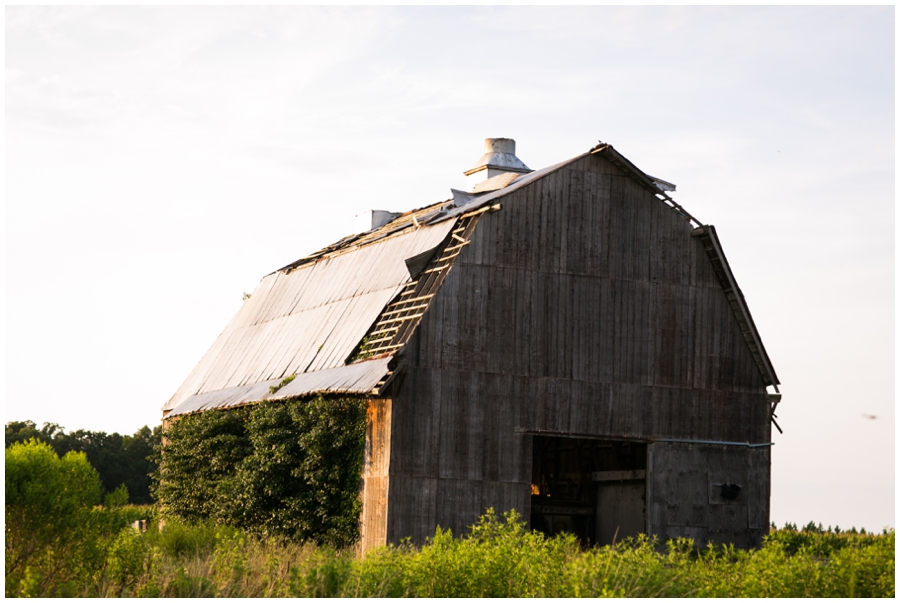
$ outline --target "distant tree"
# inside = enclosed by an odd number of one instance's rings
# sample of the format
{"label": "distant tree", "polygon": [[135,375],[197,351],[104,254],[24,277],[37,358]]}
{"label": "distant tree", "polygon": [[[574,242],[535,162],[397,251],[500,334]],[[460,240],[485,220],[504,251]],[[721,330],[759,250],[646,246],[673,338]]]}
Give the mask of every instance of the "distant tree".
{"label": "distant tree", "polygon": [[67,434],[61,425],[46,422],[39,430],[33,421],[14,421],[6,423],[5,442],[7,448],[14,443],[23,443],[32,438],[50,445],[60,457],[72,451],[85,453],[89,462],[99,474],[103,490],[109,493],[124,484],[128,491],[131,501],[136,504],[149,504],[153,502],[150,492],[151,474],[156,471],[157,464],[155,450],[161,439],[161,427],[157,426],[152,430],[145,425],[132,436],[123,436],[117,433],[95,432],[81,429]]}

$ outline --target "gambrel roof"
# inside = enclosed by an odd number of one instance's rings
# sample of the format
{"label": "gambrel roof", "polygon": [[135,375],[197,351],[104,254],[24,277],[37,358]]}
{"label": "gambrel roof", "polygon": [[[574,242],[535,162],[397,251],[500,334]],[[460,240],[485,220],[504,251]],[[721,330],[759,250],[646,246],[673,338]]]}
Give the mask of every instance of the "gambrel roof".
{"label": "gambrel roof", "polygon": [[479,214],[500,209],[499,202],[507,195],[592,153],[607,158],[676,212],[697,226],[693,234],[701,239],[766,384],[775,386],[779,383],[741,293],[723,253],[713,227],[702,225],[666,194],[672,185],[646,175],[609,145],[601,143],[582,155],[528,174],[504,174],[478,184],[471,193],[454,192],[454,199],[408,212],[378,228],[349,237],[267,275],[163,409],[166,417],[205,410],[318,393],[377,394],[393,374],[395,354],[405,345],[460,252],[468,244]]}

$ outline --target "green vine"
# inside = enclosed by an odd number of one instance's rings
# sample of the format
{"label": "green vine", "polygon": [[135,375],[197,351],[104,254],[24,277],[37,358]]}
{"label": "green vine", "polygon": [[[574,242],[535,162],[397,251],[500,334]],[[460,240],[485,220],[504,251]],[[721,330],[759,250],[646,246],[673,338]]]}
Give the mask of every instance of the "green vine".
{"label": "green vine", "polygon": [[274,386],[269,386],[269,390],[270,394],[274,394],[279,390],[286,385],[290,383],[296,378],[296,374],[293,374],[286,377],[278,384]]}
{"label": "green vine", "polygon": [[369,350],[373,347],[369,344],[369,337],[367,336],[362,339],[358,348],[355,354],[351,358],[351,362],[368,358],[373,356],[373,352]]}
{"label": "green vine", "polygon": [[282,537],[320,542],[343,548],[358,539],[358,524],[361,505],[359,496],[365,435],[366,399],[361,397],[316,397],[311,398],[261,402],[255,405],[231,410],[212,410],[184,417],[172,424],[165,432],[159,471],[154,475],[154,494],[164,513],[190,521],[209,521],[244,529],[264,537]]}

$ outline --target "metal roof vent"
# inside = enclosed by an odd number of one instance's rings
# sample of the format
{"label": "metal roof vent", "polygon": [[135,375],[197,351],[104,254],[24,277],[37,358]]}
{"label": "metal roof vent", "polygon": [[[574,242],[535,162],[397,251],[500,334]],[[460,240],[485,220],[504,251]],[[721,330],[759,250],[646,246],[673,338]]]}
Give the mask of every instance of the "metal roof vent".
{"label": "metal roof vent", "polygon": [[392,221],[402,214],[398,212],[391,212],[383,210],[365,210],[355,215],[356,225],[356,229],[360,232],[364,232],[376,229]]}
{"label": "metal roof vent", "polygon": [[484,145],[485,154],[471,168],[463,173],[467,176],[467,188],[472,191],[479,183],[502,174],[515,173],[524,174],[532,171],[515,155],[515,140],[507,138],[486,138]]}

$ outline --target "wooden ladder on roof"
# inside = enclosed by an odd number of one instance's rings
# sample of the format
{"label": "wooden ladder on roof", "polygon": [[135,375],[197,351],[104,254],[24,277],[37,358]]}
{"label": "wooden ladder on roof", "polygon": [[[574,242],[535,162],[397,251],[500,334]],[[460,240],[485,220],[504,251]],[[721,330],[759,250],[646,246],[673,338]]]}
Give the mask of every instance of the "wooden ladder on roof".
{"label": "wooden ladder on roof", "polygon": [[[409,339],[462,249],[468,244],[478,218],[482,212],[461,217],[451,232],[439,246],[431,260],[419,274],[415,276],[385,308],[359,347],[352,360],[357,360],[392,352],[404,346]],[[380,388],[381,383],[375,388]]]}

